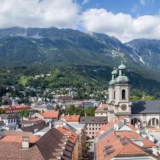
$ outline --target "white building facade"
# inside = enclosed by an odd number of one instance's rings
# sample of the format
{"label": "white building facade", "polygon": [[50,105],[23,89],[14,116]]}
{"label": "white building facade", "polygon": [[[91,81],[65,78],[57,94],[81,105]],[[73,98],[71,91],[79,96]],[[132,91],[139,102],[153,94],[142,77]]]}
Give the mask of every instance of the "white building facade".
{"label": "white building facade", "polygon": [[118,68],[118,73],[116,69],[115,68],[112,72],[112,79],[109,83],[109,87],[108,90],[109,94],[109,98],[107,102],[108,106],[108,121],[112,120],[116,117],[124,117],[125,121],[129,123],[140,126],[160,127],[160,100],[147,101],[143,100],[139,101],[130,101],[130,81],[128,77],[126,75],[126,66],[122,63]]}

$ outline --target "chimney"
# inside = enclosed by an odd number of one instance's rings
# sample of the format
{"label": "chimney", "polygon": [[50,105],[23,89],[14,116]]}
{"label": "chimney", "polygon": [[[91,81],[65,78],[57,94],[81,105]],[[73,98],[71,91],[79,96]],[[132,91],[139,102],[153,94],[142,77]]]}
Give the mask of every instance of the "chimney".
{"label": "chimney", "polygon": [[24,150],[28,150],[29,148],[29,137],[22,137],[22,149]]}

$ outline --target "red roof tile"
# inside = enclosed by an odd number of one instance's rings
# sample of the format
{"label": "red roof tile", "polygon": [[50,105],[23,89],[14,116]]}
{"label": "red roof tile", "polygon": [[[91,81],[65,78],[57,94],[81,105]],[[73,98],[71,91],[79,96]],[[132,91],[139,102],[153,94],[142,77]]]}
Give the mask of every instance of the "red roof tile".
{"label": "red roof tile", "polygon": [[64,116],[62,114],[60,118],[65,119],[67,123],[68,122],[79,122],[79,120],[80,116],[78,115],[68,115]]}
{"label": "red roof tile", "polygon": [[45,118],[58,118],[59,114],[59,111],[43,111],[45,112],[41,113]]}

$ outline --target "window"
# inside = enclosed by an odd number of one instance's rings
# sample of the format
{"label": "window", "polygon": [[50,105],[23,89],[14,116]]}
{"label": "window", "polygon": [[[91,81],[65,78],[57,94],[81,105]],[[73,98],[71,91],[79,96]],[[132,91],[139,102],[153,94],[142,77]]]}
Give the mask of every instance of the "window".
{"label": "window", "polygon": [[126,95],[124,88],[122,91],[122,99],[125,99],[126,97],[125,93]]}
{"label": "window", "polygon": [[114,99],[116,99],[116,91],[114,91]]}

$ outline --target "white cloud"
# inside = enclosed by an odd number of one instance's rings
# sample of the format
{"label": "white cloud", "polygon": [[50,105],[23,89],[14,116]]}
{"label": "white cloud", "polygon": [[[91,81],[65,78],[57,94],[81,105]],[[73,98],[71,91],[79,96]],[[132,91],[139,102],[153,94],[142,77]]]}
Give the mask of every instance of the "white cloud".
{"label": "white cloud", "polygon": [[65,28],[66,27],[74,28],[78,22],[78,17],[79,19],[78,13],[80,9],[80,8],[77,3],[72,1],[73,0],[45,0],[41,1],[37,0],[1,0],[0,19],[0,28],[13,27],[13,26],[30,27],[51,27],[53,26],[61,28],[61,27]]}
{"label": "white cloud", "polygon": [[89,0],[83,0],[82,4],[85,4],[89,2]]}
{"label": "white cloud", "polygon": [[143,5],[147,5],[149,3],[154,3],[154,0],[140,0],[140,4]]}
{"label": "white cloud", "polygon": [[146,5],[147,3],[147,1],[145,0],[140,0],[140,4],[142,5]]}
{"label": "white cloud", "polygon": [[136,4],[134,4],[132,10],[132,12],[137,12],[138,8],[138,5]]}
{"label": "white cloud", "polygon": [[82,24],[84,28],[88,31],[98,32],[100,33],[104,33],[108,35],[117,37],[119,39],[123,42],[125,42],[138,38],[152,38],[159,39],[160,35],[160,16],[150,16],[148,15],[135,18],[132,18],[130,15],[121,13],[115,14],[108,12],[104,9],[90,9],[88,10],[82,14]]}

